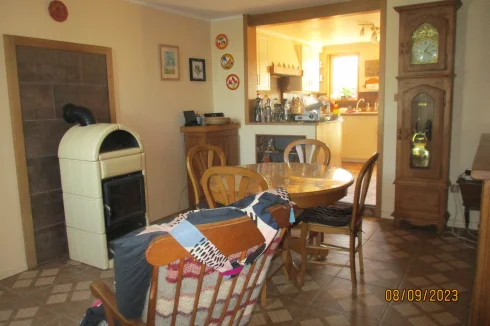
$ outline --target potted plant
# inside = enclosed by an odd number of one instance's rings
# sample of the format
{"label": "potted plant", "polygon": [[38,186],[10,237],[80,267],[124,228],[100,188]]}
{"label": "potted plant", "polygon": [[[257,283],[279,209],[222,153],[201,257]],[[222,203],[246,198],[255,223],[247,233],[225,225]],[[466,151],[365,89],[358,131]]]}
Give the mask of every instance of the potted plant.
{"label": "potted plant", "polygon": [[345,87],[343,87],[341,91],[341,99],[344,100],[348,99],[352,97],[353,93],[352,89]]}

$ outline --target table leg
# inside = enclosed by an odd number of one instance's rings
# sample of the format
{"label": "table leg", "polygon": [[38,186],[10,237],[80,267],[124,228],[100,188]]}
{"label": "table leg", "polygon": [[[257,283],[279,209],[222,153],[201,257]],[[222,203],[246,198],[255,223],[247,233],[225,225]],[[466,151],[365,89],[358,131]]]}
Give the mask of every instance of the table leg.
{"label": "table leg", "polygon": [[469,228],[469,224],[470,210],[468,206],[465,206],[464,216],[465,218],[465,226],[467,230]]}

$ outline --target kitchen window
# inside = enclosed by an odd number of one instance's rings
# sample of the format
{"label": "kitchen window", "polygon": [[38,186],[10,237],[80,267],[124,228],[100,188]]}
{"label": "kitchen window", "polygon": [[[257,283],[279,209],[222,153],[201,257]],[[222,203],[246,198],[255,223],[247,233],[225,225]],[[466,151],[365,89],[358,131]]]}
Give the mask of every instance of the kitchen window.
{"label": "kitchen window", "polygon": [[330,60],[330,94],[332,99],[348,99],[357,100],[358,95],[359,61],[359,54],[343,54],[341,55],[331,55]]}

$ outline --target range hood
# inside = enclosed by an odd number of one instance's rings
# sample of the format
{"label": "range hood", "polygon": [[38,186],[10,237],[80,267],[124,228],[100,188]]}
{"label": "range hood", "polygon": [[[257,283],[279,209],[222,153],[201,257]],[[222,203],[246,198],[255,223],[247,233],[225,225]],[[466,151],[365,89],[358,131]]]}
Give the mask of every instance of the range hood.
{"label": "range hood", "polygon": [[268,66],[268,72],[269,72],[271,76],[283,77],[285,76],[302,77],[303,75],[303,70],[299,69],[299,67],[297,68],[278,65],[277,66],[273,64],[270,66]]}

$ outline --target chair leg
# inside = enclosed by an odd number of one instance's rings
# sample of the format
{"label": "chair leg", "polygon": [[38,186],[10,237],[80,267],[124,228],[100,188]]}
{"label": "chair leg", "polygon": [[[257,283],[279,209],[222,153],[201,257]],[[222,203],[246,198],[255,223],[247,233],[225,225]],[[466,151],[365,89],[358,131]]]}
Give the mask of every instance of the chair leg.
{"label": "chair leg", "polygon": [[297,278],[297,282],[299,287],[302,287],[304,283],[304,276],[306,272],[307,259],[307,255],[306,244],[308,233],[308,224],[303,222],[301,225],[300,243],[301,243],[300,255],[301,259],[300,266],[300,271],[298,274]]}
{"label": "chair leg", "polygon": [[360,272],[362,273],[364,272],[363,255],[363,248],[362,235],[362,231],[359,231],[358,234],[358,242],[359,250],[358,248],[359,256]]}
{"label": "chair leg", "polygon": [[349,250],[350,254],[350,262],[351,280],[353,288],[356,288],[357,281],[356,276],[356,272],[355,253],[355,238],[354,234],[351,234],[350,237],[350,246]]}
{"label": "chair leg", "polygon": [[262,307],[266,307],[267,293],[267,284],[264,284],[261,292],[261,300],[260,298],[261,303],[260,303]]}

